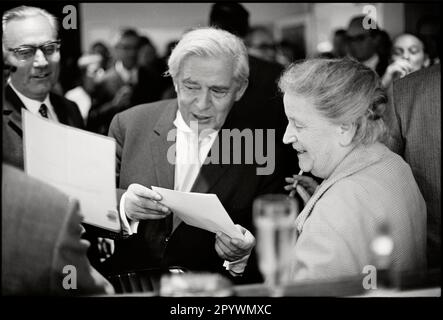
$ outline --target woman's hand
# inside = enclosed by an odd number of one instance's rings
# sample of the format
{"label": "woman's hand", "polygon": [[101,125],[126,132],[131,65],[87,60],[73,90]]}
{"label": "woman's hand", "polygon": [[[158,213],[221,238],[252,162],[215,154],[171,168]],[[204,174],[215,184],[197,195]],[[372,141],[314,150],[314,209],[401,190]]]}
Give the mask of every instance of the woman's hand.
{"label": "woman's hand", "polygon": [[296,191],[304,201],[304,204],[306,204],[319,186],[318,184],[312,177],[300,175],[294,175],[293,177],[289,177],[285,178],[285,182],[290,183],[284,187],[286,191],[291,191],[295,189]]}

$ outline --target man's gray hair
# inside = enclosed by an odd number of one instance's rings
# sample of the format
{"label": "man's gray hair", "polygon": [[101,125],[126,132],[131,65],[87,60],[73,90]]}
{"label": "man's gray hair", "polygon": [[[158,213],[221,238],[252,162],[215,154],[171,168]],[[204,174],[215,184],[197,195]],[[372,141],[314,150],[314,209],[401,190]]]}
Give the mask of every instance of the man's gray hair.
{"label": "man's gray hair", "polygon": [[20,6],[9,10],[4,13],[2,17],[3,39],[3,44],[5,40],[5,34],[6,26],[10,21],[24,19],[30,17],[37,16],[35,15],[40,15],[47,18],[54,32],[54,35],[57,39],[58,33],[58,23],[56,17],[51,14],[45,10],[37,7],[25,6]]}
{"label": "man's gray hair", "polygon": [[354,144],[369,144],[379,140],[383,141],[386,137],[386,126],[383,120],[383,114],[386,107],[387,99],[386,93],[382,87],[379,77],[374,71],[360,63],[349,59],[313,59],[290,65],[279,81],[280,90],[285,93],[301,96],[311,101],[318,112],[332,123],[337,125],[346,124],[353,124],[357,127],[353,140]]}
{"label": "man's gray hair", "polygon": [[178,43],[173,50],[168,61],[168,72],[174,80],[179,73],[181,65],[185,58],[191,55],[205,57],[229,57],[233,63],[234,67],[234,78],[240,83],[248,80],[249,74],[249,67],[247,50],[242,40],[236,36],[226,31],[216,28],[209,27],[205,28],[200,28],[187,32]]}

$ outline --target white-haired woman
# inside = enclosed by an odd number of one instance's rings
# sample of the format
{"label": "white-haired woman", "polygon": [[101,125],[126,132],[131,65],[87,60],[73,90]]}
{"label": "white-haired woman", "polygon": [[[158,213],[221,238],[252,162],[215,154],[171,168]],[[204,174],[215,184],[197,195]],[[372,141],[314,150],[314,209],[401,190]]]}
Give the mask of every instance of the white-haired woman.
{"label": "white-haired woman", "polygon": [[293,261],[290,274],[293,280],[327,278],[361,274],[365,265],[374,264],[370,244],[380,227],[388,225],[393,239],[392,266],[395,270],[420,269],[425,266],[426,212],[425,203],[412,174],[409,165],[380,142],[385,135],[386,129],[382,118],[386,97],[378,77],[373,71],[361,64],[347,59],[341,60],[314,59],[290,66],[280,80],[280,87],[284,94],[285,111],[289,121],[284,138],[285,143],[290,144],[297,150],[300,169],[324,180],[318,187],[311,178],[300,176],[287,178],[288,190],[298,181],[296,189],[305,200],[306,205],[295,221],[298,237],[293,253]]}

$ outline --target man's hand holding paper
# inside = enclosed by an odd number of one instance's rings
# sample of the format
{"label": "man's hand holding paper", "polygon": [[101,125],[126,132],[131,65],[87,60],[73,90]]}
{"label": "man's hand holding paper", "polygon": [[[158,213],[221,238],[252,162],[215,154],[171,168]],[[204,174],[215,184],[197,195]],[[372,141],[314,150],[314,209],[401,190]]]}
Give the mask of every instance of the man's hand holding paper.
{"label": "man's hand holding paper", "polygon": [[126,190],[124,207],[126,215],[129,219],[136,221],[152,219],[160,219],[164,218],[171,213],[169,208],[159,203],[163,199],[160,194],[146,187],[139,184],[134,183],[129,186],[127,192]]}
{"label": "man's hand holding paper", "polygon": [[243,238],[232,238],[221,232],[216,232],[216,239],[215,248],[217,253],[221,258],[231,262],[232,261],[236,261],[250,254],[255,244],[255,238],[248,230],[241,226],[237,224],[236,227],[243,233]]}
{"label": "man's hand holding paper", "polygon": [[216,233],[218,232],[222,232],[232,238],[242,239],[244,237],[242,233],[234,224],[218,198],[215,194],[208,194],[188,192],[182,192],[153,186],[152,190],[156,192],[162,196],[161,204],[167,207],[183,221],[190,225]]}
{"label": "man's hand holding paper", "polygon": [[162,203],[168,207],[185,222],[190,225],[216,233],[215,249],[219,257],[225,260],[225,267],[236,275],[243,273],[245,267],[251,252],[255,244],[255,238],[248,230],[239,225],[235,225],[219,200],[215,194],[206,194],[186,192],[181,192],[152,186],[152,189],[158,193],[163,197]]}

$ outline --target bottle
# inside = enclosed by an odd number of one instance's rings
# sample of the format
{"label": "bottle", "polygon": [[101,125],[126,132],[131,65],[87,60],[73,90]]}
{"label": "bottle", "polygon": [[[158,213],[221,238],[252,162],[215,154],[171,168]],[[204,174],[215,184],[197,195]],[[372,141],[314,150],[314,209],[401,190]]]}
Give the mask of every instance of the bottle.
{"label": "bottle", "polygon": [[377,227],[377,232],[374,238],[371,243],[371,252],[373,257],[374,265],[377,271],[377,288],[391,288],[393,285],[392,261],[393,257],[394,243],[392,236],[390,227],[388,223],[384,222]]}

